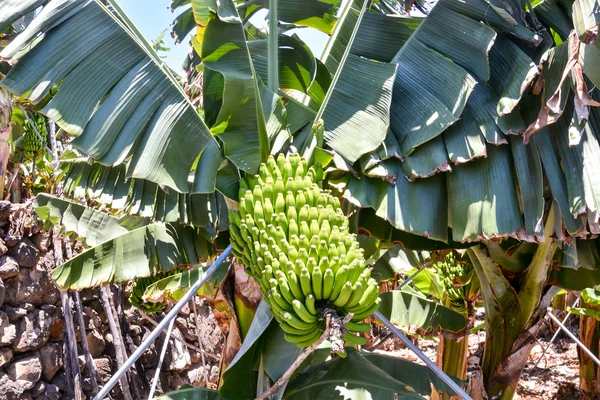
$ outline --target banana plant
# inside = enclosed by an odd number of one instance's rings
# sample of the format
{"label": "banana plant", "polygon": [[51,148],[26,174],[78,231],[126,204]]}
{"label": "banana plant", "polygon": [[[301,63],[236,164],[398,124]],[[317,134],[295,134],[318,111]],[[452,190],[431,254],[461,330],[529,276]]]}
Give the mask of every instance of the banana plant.
{"label": "banana plant", "polygon": [[[415,250],[468,246],[482,241],[487,249],[473,247],[468,251],[478,274],[488,309],[503,299],[499,312],[489,312],[488,329],[505,335],[489,334],[482,367],[488,392],[495,396],[512,397],[518,368],[499,368],[514,347],[520,357],[528,350],[518,339],[536,324],[539,307],[547,294],[548,256],[560,246],[562,257],[550,279],[580,281],[582,275],[598,281],[596,266],[577,256],[588,241],[588,234],[598,234],[598,126],[597,93],[591,84],[598,87],[596,30],[598,19],[594,0],[542,1],[532,7],[530,3],[440,0],[425,19],[399,17],[362,1],[347,2],[334,23],[326,23],[338,3],[311,2],[319,12],[308,16],[290,15],[286,24],[334,27],[319,61],[295,37],[281,39],[280,52],[299,57],[287,67],[280,59],[279,93],[268,89],[268,41],[249,26],[247,18],[265,3],[231,2],[191,2],[197,65],[190,61],[191,70],[202,73],[203,118],[188,100],[176,77],[165,67],[114,2],[106,6],[97,1],[53,0],[42,9],[37,18],[0,53],[9,69],[0,86],[40,106],[40,110],[70,134],[77,149],[106,166],[126,165],[127,177],[192,197],[215,193],[219,171],[236,178],[255,174],[270,152],[299,150],[327,165],[326,186],[357,207],[355,232],[369,233],[386,246],[398,241]],[[32,2],[1,2],[3,23],[13,23],[28,10]],[[551,202],[555,229],[545,230]],[[502,319],[518,304],[521,318]],[[322,138],[313,136],[314,123],[323,127]],[[498,251],[495,240],[517,248]],[[538,257],[527,260],[529,242]],[[132,275],[113,272],[100,279]],[[234,207],[239,197],[222,199]],[[150,268],[136,268],[140,274],[151,274]]]}
{"label": "banana plant", "polygon": [[[575,314],[580,316],[579,336],[581,341],[593,354],[598,355],[600,350],[598,346],[599,342],[600,314],[600,292],[594,288],[587,288],[581,291],[580,298],[580,306],[567,308],[568,312]],[[599,366],[595,364],[594,360],[583,351],[579,350],[579,366],[580,392],[583,399],[592,399],[599,396],[600,392],[598,370]]]}
{"label": "banana plant", "polygon": [[[412,286],[421,292],[435,299],[445,306],[450,308],[462,314],[471,325],[475,317],[476,305],[479,301],[480,284],[474,268],[467,256],[463,257],[457,253],[450,252],[436,261],[431,269],[426,269],[418,273],[411,281]],[[446,337],[442,334],[439,335],[439,341],[437,353],[437,364],[447,373],[460,379],[466,379],[468,351],[468,336],[469,330],[465,330],[462,337]],[[408,277],[414,274],[417,270],[407,270]],[[443,398],[448,396],[442,394]]]}

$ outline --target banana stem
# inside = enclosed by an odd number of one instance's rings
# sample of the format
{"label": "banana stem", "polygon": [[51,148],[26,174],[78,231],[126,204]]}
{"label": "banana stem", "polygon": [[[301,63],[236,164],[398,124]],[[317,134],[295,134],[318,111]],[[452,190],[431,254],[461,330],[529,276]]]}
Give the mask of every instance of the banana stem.
{"label": "banana stem", "polygon": [[326,328],[322,335],[315,343],[305,349],[288,369],[280,379],[272,386],[265,392],[256,398],[255,400],[265,400],[276,393],[292,376],[293,374],[310,354],[324,341],[328,339],[330,334],[330,330],[331,314],[326,315]]}

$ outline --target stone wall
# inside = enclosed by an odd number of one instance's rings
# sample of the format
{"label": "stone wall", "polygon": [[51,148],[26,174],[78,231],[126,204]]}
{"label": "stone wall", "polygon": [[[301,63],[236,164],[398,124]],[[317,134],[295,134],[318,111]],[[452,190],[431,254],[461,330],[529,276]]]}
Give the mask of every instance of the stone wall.
{"label": "stone wall", "polygon": [[[54,266],[54,253],[49,234],[40,231],[40,225],[29,206],[0,202],[0,400],[33,399],[66,399],[67,384],[63,362],[65,326],[59,291],[55,287],[49,273]],[[110,378],[117,368],[113,338],[108,325],[105,310],[100,300],[99,288],[81,291],[86,338],[93,361],[97,381],[100,386]],[[200,353],[171,338],[156,394],[176,389],[186,383],[207,387]],[[224,339],[211,310],[202,300],[197,299],[196,307],[200,316],[200,334],[206,354],[208,386],[215,387],[219,375],[218,359]],[[124,299],[120,308],[125,345],[129,355],[151,332],[155,325]],[[131,374],[130,384],[133,398],[147,398],[148,383],[152,381],[164,339],[162,334],[140,359],[142,370]],[[195,319],[188,303],[177,318],[173,333],[192,345],[198,347]],[[89,399],[92,387],[81,343],[81,337],[73,304],[72,313],[78,344],[78,361],[83,381],[83,388]],[[114,399],[123,398],[118,387],[111,393]],[[117,292],[113,287],[113,300],[120,305]],[[82,247],[73,243],[76,251]],[[151,320],[158,320],[157,316],[151,316]]]}

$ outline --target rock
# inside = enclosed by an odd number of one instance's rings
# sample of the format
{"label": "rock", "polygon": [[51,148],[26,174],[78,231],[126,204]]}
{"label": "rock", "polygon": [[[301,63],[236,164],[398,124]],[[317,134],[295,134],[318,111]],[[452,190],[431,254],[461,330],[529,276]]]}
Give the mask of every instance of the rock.
{"label": "rock", "polygon": [[3,280],[0,277],[0,305],[1,307],[4,301],[5,288]]}
{"label": "rock", "polygon": [[34,310],[33,312],[29,313],[21,320],[17,326],[17,334],[12,346],[13,350],[18,353],[38,349],[44,345],[48,340],[50,336],[50,329],[53,317],[52,317],[43,310]]}
{"label": "rock", "polygon": [[[204,366],[200,363],[192,364],[190,368],[186,372],[189,384],[196,386],[206,386],[206,383],[204,375]],[[211,366],[207,366],[208,369]]]}
{"label": "rock", "polygon": [[5,243],[4,240],[0,239],[0,255],[4,255],[5,254],[8,252],[8,248]]}
{"label": "rock", "polygon": [[7,305],[4,308],[8,317],[10,322],[16,322],[23,318],[28,312],[27,308],[21,307],[12,307]]}
{"label": "rock", "polygon": [[26,238],[22,238],[22,240],[8,251],[8,254],[14,258],[21,267],[32,267],[36,265],[40,252],[30,240]]}
{"label": "rock", "polygon": [[55,374],[53,378],[50,383],[58,387],[63,392],[67,390],[67,383],[66,376],[64,370],[62,370]]}
{"label": "rock", "polygon": [[217,365],[213,365],[210,372],[209,377],[209,383],[215,384],[215,386],[218,382],[220,375],[220,371],[218,366]]}
{"label": "rock", "polygon": [[47,384],[46,383],[44,392],[34,399],[39,400],[59,400],[63,398],[61,391],[58,386],[51,384]]}
{"label": "rock", "polygon": [[24,390],[28,390],[32,389],[40,378],[42,373],[42,366],[39,358],[39,354],[36,352],[31,355],[20,359],[12,363],[7,369],[7,373],[11,380],[15,381],[22,386]]}
{"label": "rock", "polygon": [[[38,305],[45,304],[56,304],[60,298],[60,294],[58,290],[54,285],[45,267],[44,262],[40,262],[32,268],[21,268],[17,277],[13,278],[9,286],[7,281],[7,288],[5,296],[5,302],[13,306],[17,306],[26,302]],[[47,254],[39,260],[44,260],[49,253],[45,253]]]}
{"label": "rock", "polygon": [[44,394],[46,387],[46,383],[43,381],[41,380],[36,383],[36,384],[31,390],[30,392],[31,396],[35,398],[35,397],[40,396],[43,392]]}
{"label": "rock", "polygon": [[40,308],[50,315],[54,315],[57,309],[58,308],[54,305],[48,304],[44,304],[40,306]]}
{"label": "rock", "polygon": [[50,335],[49,340],[52,341],[63,341],[64,339],[64,320],[60,317],[56,317],[55,319],[54,317],[52,324],[50,328]]}
{"label": "rock", "polygon": [[180,331],[186,339],[192,341],[197,340],[197,337],[195,333],[195,329],[192,331],[191,327],[193,326],[193,322],[188,326],[187,320],[181,317],[177,317],[175,320],[175,324]]}
{"label": "rock", "polygon": [[12,206],[12,202],[5,200],[1,200],[0,203],[0,221],[7,221],[9,218]]}
{"label": "rock", "polygon": [[83,355],[79,355],[78,358],[78,363],[79,371],[81,372],[85,371],[86,367],[86,363],[85,356]]}
{"label": "rock", "polygon": [[102,321],[99,314],[92,308],[86,305],[87,306],[83,306],[83,311],[85,327],[87,330],[96,328],[99,329],[102,325]]}
{"label": "rock", "polygon": [[96,373],[98,379],[100,383],[105,383],[111,378],[112,374],[112,364],[111,360],[107,357],[99,358],[93,360]]}
{"label": "rock", "polygon": [[10,400],[25,399],[27,395],[24,395],[25,391],[21,384],[13,380],[6,374],[0,371],[0,400]]}
{"label": "rock", "polygon": [[[169,343],[169,348],[165,357],[163,368],[167,371],[181,371],[185,370],[190,367],[191,363],[191,358],[188,349],[180,341],[176,340],[170,340]],[[181,335],[178,328],[173,328],[173,335]],[[164,342],[164,336],[163,339]]]}
{"label": "rock", "polygon": [[39,350],[40,360],[42,367],[42,376],[44,380],[49,381],[54,377],[58,370],[62,367],[63,363],[62,346],[57,343],[48,343],[43,347]]}
{"label": "rock", "polygon": [[186,303],[182,309],[180,310],[179,315],[181,315],[185,317],[187,317],[189,316],[191,311],[189,305],[189,303]]}
{"label": "rock", "polygon": [[13,351],[7,348],[3,348],[1,349],[0,350],[0,367],[1,367],[5,365],[9,362],[10,362],[13,357]]}
{"label": "rock", "polygon": [[50,240],[50,232],[39,232],[31,237],[32,242],[37,248],[38,249],[43,252],[47,252],[49,248]]}
{"label": "rock", "polygon": [[113,341],[113,337],[111,333],[106,333],[104,337],[105,339],[105,346],[104,355],[114,358],[116,353],[115,354],[115,349]]}
{"label": "rock", "polygon": [[133,337],[141,336],[143,332],[142,328],[140,326],[136,325],[130,325],[129,330],[130,335]]}
{"label": "rock", "polygon": [[[142,364],[144,368],[148,369],[156,366],[158,362],[158,354],[156,349],[158,344],[155,340],[142,354],[140,358]],[[144,326],[143,328],[144,332],[142,340],[146,340],[146,338],[153,332],[149,328]],[[158,340],[160,341],[161,336]]]}
{"label": "rock", "polygon": [[92,357],[98,357],[102,355],[105,349],[105,342],[103,337],[97,330],[93,330],[87,334],[86,338]]}
{"label": "rock", "polygon": [[5,279],[13,277],[19,275],[19,265],[15,259],[7,255],[2,255],[0,258],[0,278]]}
{"label": "rock", "polygon": [[181,376],[178,372],[172,371],[168,372],[167,373],[167,378],[169,390],[172,390],[178,388],[182,385],[186,383],[186,382]]}
{"label": "rock", "polygon": [[16,337],[16,326],[10,323],[8,316],[6,313],[0,310],[0,345],[9,345],[13,343]]}

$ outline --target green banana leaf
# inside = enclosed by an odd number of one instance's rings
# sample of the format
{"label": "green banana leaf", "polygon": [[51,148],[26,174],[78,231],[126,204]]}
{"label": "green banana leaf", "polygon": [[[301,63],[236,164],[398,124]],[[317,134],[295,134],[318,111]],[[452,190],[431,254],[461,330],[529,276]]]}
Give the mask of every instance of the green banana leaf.
{"label": "green banana leaf", "polygon": [[412,328],[417,327],[423,330],[427,333],[431,333],[439,331],[445,331],[457,334],[463,332],[467,327],[467,319],[461,314],[436,302],[430,301],[416,294],[394,290],[380,295],[381,303],[378,310],[396,326],[403,330],[408,331]]}
{"label": "green banana leaf", "polygon": [[[185,271],[177,274],[171,275],[166,278],[157,281],[146,288],[143,297],[144,301],[156,303],[159,302],[164,302],[170,299],[175,301],[179,301],[192,285],[196,283],[203,276],[204,272],[211,265],[207,265],[206,267]],[[209,295],[214,296],[229,269],[230,261],[224,261],[223,264],[199,290],[197,294],[201,296]]]}
{"label": "green banana leaf", "polygon": [[[161,68],[158,57],[119,19],[118,12],[114,13],[98,1],[76,0],[57,0],[47,4],[27,28],[4,48],[0,56],[13,62],[18,60],[1,82],[0,86],[19,96],[23,95],[41,107],[41,112],[51,118],[62,128],[76,138],[72,143],[78,149],[105,164],[116,165],[128,159],[128,176],[148,180],[184,192],[189,192],[188,176],[194,162],[203,149],[216,143],[203,121],[186,97],[175,78],[168,70]],[[20,14],[8,14],[2,5],[2,16],[7,15],[7,22],[13,22]],[[50,99],[49,90],[58,86],[56,93]]]}
{"label": "green banana leaf", "polygon": [[399,245],[395,245],[382,254],[380,254],[373,266],[372,276],[379,281],[397,278],[398,274],[405,274],[410,275],[415,268],[420,267],[429,256],[428,252],[420,252],[408,250]]}
{"label": "green banana leaf", "polygon": [[350,398],[379,399],[421,399],[431,394],[432,383],[438,390],[453,393],[449,388],[426,367],[398,358],[365,352],[360,352],[348,347],[346,358],[335,358],[319,367],[301,374],[289,383],[283,398],[290,399],[307,399],[324,398],[341,399]]}
{"label": "green banana leaf", "polygon": [[57,223],[63,225],[67,232],[74,232],[80,237],[84,238],[87,245],[94,246],[147,225],[151,222],[149,219],[141,218],[128,215],[118,218],[87,207],[81,204],[62,199],[44,193],[37,195],[34,201],[34,208],[40,219],[45,220],[51,216],[55,218]]}
{"label": "green banana leaf", "polygon": [[4,0],[2,6],[3,12],[0,16],[0,32],[4,32],[11,24],[14,20],[19,18],[33,11],[37,8],[44,3],[44,0],[28,0],[24,1],[16,0]]}
{"label": "green banana leaf", "polygon": [[[226,164],[217,172],[215,185],[218,193],[200,193],[184,194],[165,187],[160,186],[150,181],[138,179],[127,179],[126,174],[126,167],[122,165],[112,167],[104,166],[98,163],[89,164],[84,160],[75,160],[64,164],[62,168],[64,175],[63,181],[64,185],[63,194],[68,197],[75,200],[85,199],[89,204],[96,204],[100,207],[118,215],[126,214],[155,219],[155,221],[174,222],[204,227],[208,226],[210,222],[216,222],[219,217],[227,219],[226,213],[227,208],[223,196],[237,200],[239,184],[230,165]],[[227,226],[227,221],[220,225]]]}
{"label": "green banana leaf", "polygon": [[221,398],[218,393],[218,392],[211,389],[205,388],[196,387],[189,385],[183,385],[180,389],[176,391],[170,392],[161,396],[155,397],[154,400],[221,400]]}
{"label": "green banana leaf", "polygon": [[91,209],[86,206],[41,193],[36,199],[34,207],[40,209],[44,216],[54,216],[69,231],[75,232],[79,237],[85,238],[89,245],[94,246],[77,255],[52,271],[52,276],[59,288],[77,290],[95,286],[112,281],[121,282],[141,277],[149,276],[161,270],[169,270],[181,264],[190,265],[209,259],[214,253],[213,237],[210,231],[200,228],[158,222],[154,223],[147,219],[129,216],[119,218]]}

